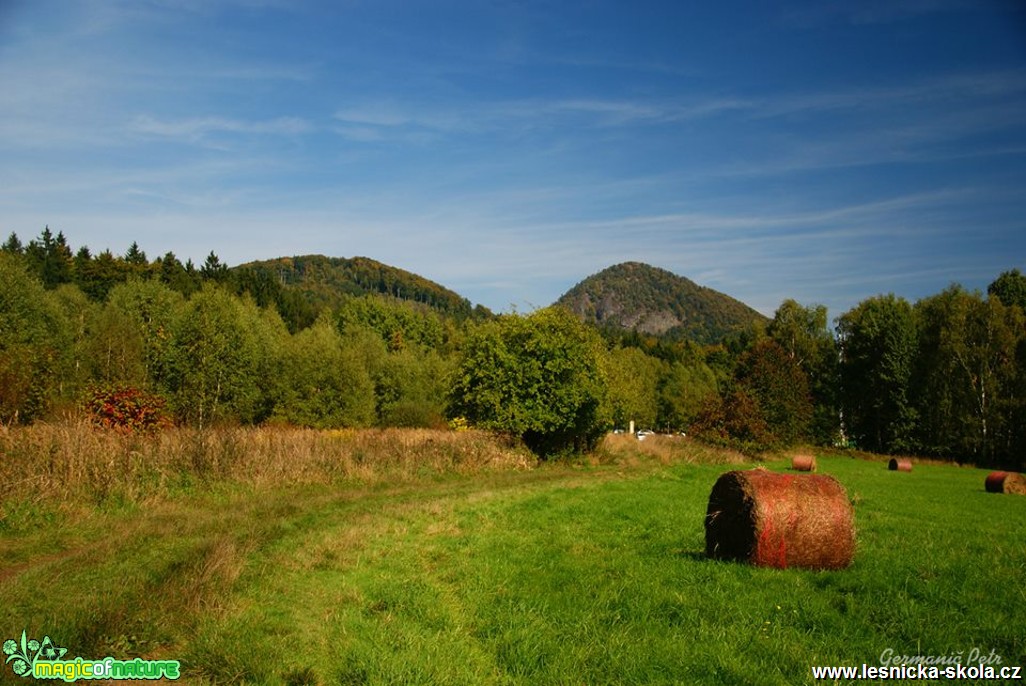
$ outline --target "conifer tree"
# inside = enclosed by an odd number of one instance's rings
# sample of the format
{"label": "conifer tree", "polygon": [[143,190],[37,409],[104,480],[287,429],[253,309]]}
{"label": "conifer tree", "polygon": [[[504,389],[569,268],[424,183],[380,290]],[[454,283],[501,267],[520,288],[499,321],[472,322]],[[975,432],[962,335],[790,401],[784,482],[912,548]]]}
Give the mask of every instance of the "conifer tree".
{"label": "conifer tree", "polygon": [[14,254],[23,254],[24,248],[20,240],[15,232],[11,232],[8,238],[0,248],[2,251]]}

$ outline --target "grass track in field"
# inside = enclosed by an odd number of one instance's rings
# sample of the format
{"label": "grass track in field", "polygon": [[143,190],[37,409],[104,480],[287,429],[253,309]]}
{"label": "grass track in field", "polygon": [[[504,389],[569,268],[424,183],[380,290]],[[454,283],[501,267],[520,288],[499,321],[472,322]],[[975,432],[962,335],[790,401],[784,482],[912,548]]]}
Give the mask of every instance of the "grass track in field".
{"label": "grass track in field", "polygon": [[[857,505],[858,549],[853,567],[835,572],[760,569],[705,559],[703,518],[711,484],[729,466],[684,464],[578,468],[550,464],[529,472],[433,477],[392,487],[301,485],[284,488],[234,488],[106,513],[94,512],[79,522],[4,537],[2,625],[8,634],[50,635],[72,655],[181,658],[186,683],[422,683],[481,684],[596,683],[811,684],[810,665],[878,663],[883,650],[914,656],[993,651],[1012,664],[1026,665],[1026,498],[984,493],[982,470],[918,464],[912,473],[889,472],[884,463],[818,455],[819,472],[836,475]],[[0,681],[15,683],[8,669]]]}

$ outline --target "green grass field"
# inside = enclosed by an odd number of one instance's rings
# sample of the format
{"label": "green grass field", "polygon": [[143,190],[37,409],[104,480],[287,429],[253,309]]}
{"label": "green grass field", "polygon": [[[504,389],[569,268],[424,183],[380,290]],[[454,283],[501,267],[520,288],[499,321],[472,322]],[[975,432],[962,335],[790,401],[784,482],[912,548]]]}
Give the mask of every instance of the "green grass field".
{"label": "green grass field", "polygon": [[[881,655],[998,655],[1004,664],[1026,665],[1026,497],[987,494],[982,470],[917,464],[911,473],[889,472],[884,462],[819,455],[819,472],[837,476],[855,504],[858,548],[853,566],[842,571],[771,570],[705,558],[703,516],[712,484],[730,465],[644,459],[589,465],[551,464],[525,470],[422,474],[393,483],[224,484],[137,503],[14,512],[9,506],[0,542],[1,625],[4,639],[48,635],[71,656],[179,659],[185,683],[324,684],[812,684],[811,665],[879,665]],[[2,683],[25,683],[6,667],[0,677]]]}

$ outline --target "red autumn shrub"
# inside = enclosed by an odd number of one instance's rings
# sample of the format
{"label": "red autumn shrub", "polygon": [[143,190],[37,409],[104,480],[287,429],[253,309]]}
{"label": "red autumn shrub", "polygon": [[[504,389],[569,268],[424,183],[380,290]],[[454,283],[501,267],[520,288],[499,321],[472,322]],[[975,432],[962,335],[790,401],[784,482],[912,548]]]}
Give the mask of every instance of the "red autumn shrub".
{"label": "red autumn shrub", "polygon": [[86,409],[95,423],[103,427],[130,432],[143,432],[156,430],[170,424],[165,412],[165,401],[158,396],[134,387],[94,388],[86,402]]}

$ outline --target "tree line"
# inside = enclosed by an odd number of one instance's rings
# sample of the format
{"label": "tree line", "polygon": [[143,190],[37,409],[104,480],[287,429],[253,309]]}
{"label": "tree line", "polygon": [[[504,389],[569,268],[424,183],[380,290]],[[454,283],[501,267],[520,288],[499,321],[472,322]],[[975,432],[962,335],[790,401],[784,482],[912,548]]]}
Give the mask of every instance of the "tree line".
{"label": "tree line", "polygon": [[938,294],[911,303],[891,293],[868,298],[837,318],[835,331],[828,330],[826,311],[822,306],[804,307],[789,299],[782,304],[767,327],[738,348],[730,378],[696,421],[696,430],[715,440],[756,448],[806,441],[857,448],[879,453],[927,456],[972,464],[1026,469],[1026,277],[1014,268],[1001,274],[983,295],[954,284]]}
{"label": "tree line", "polygon": [[350,295],[331,307],[317,308],[290,290],[287,296],[245,270],[229,270],[212,252],[199,269],[169,254],[150,262],[135,242],[122,256],[71,249],[63,235],[45,231],[25,246],[12,233],[0,253],[0,422],[30,422],[82,404],[92,389],[139,388],[161,399],[173,421],[203,426],[227,422],[282,423],[314,427],[474,425],[518,436],[541,455],[588,449],[609,429],[629,426],[681,433],[752,452],[802,443],[851,446],[882,453],[917,454],[977,464],[1022,468],[1026,447],[1026,278],[1015,269],[1000,275],[983,294],[956,286],[912,304],[891,294],[868,298],[830,324],[825,307],[784,301],[769,322],[710,345],[592,327],[558,306],[524,314],[459,318],[424,304],[387,295]]}

